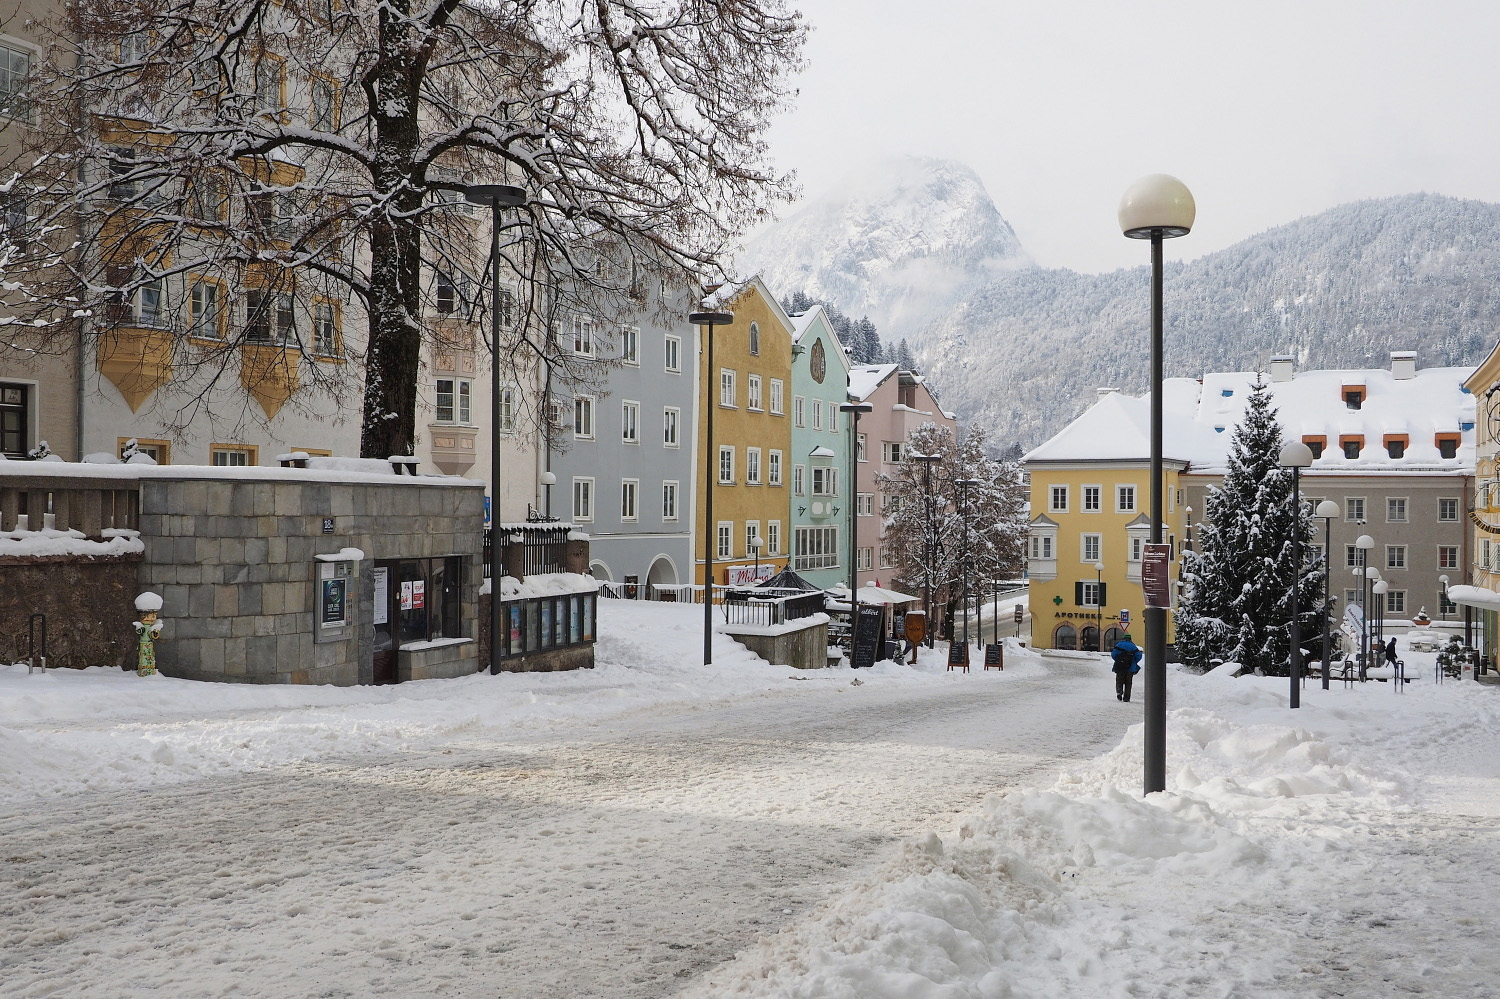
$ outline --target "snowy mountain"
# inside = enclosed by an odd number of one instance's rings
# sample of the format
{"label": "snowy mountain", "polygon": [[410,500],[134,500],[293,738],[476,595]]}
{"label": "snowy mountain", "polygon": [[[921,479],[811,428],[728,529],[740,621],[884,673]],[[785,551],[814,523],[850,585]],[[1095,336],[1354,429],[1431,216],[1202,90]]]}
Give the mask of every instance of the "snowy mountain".
{"label": "snowy mountain", "polygon": [[[1034,266],[971,170],[945,161],[904,160],[896,183],[853,184],[813,204],[754,240],[742,261],[785,295],[800,289],[833,301],[852,314],[870,313],[888,342],[908,337],[947,407],[991,426],[993,440],[1036,445],[1093,402],[1099,385],[1143,392],[1147,377],[1148,270],[1145,266],[1097,275]],[[1420,367],[1477,364],[1500,328],[1500,205],[1425,194],[1351,203],[1277,227],[1187,264],[1168,264],[1166,272],[1166,374],[1196,377],[1206,372],[1255,369],[1279,352],[1294,354],[1299,368],[1385,366],[1389,350],[1416,350]]]}
{"label": "snowy mountain", "polygon": [[919,329],[949,311],[968,291],[1005,272],[1033,266],[1012,229],[1002,217],[977,176],[968,167],[952,161],[900,157],[879,162],[841,184],[835,193],[813,200],[786,219],[750,239],[739,263],[744,274],[759,272],[779,295],[801,290],[814,299],[834,302],[852,318],[869,316],[879,328],[903,332]]}

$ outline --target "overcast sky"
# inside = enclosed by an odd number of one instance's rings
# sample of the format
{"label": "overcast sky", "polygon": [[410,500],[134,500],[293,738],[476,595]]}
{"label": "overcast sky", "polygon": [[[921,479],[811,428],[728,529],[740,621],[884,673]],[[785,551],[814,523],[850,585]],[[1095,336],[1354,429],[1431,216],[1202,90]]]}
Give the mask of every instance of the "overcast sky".
{"label": "overcast sky", "polygon": [[1142,246],[1121,236],[1114,220],[1119,195],[1139,175],[1161,171],[1179,176],[1195,194],[1199,219],[1192,235],[1167,243],[1169,255],[1190,260],[1273,226],[1352,200],[1421,191],[1500,202],[1500,3],[1422,2],[1227,2],[908,0],[793,0],[813,27],[796,105],[770,133],[776,165],[797,170],[807,195],[822,193],[866,157],[898,153],[954,158],[974,168],[1032,256],[1041,264],[1095,272],[1144,262]]}

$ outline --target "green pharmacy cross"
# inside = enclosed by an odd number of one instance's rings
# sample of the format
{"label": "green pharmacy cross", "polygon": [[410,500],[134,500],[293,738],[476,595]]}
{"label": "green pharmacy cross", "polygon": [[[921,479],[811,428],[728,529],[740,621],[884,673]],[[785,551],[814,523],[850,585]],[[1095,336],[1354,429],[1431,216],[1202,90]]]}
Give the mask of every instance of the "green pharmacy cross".
{"label": "green pharmacy cross", "polygon": [[1060,595],[1056,595],[1052,598],[1055,605],[1060,606],[1063,602],[1063,597]]}

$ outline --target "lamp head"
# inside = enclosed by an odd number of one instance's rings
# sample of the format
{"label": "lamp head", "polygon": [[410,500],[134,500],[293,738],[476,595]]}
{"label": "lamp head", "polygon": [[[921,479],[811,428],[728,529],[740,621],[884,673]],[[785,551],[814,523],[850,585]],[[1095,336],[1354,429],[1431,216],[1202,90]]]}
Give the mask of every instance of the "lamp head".
{"label": "lamp head", "polygon": [[464,190],[465,199],[471,203],[482,205],[497,205],[501,207],[516,207],[526,204],[526,194],[523,188],[498,184],[481,184],[468,186]]}
{"label": "lamp head", "polygon": [[1389,588],[1389,583],[1382,579],[1373,584],[1372,588],[1372,592],[1376,594],[1385,594]]}
{"label": "lamp head", "polygon": [[555,473],[548,471],[543,471],[540,476],[540,483],[544,486],[551,486],[556,484],[557,480]]}
{"label": "lamp head", "polygon": [[1304,443],[1300,441],[1290,441],[1283,445],[1279,452],[1278,461],[1281,466],[1292,468],[1304,468],[1310,466],[1314,459],[1311,449]]}
{"label": "lamp head", "polygon": [[1150,239],[1155,232],[1166,238],[1182,236],[1190,232],[1195,220],[1196,209],[1193,196],[1180,180],[1165,174],[1153,174],[1139,179],[1128,188],[1122,197],[1118,211],[1118,220],[1125,237],[1139,239]]}
{"label": "lamp head", "polygon": [[1093,565],[1097,572],[1103,573],[1102,572],[1104,568],[1102,562],[1095,562]]}
{"label": "lamp head", "polygon": [[1365,578],[1373,580],[1380,580],[1381,576],[1380,572],[1374,566],[1370,566],[1365,569]]}
{"label": "lamp head", "polygon": [[1374,539],[1368,535],[1360,535],[1355,542],[1355,547],[1360,549],[1367,550],[1373,549],[1375,545]]}
{"label": "lamp head", "polygon": [[1325,519],[1333,519],[1340,515],[1340,509],[1339,505],[1336,501],[1325,499],[1319,503],[1314,512],[1317,517]]}
{"label": "lamp head", "polygon": [[1441,584],[1446,588],[1449,582],[1450,578],[1448,575],[1440,575],[1439,579]]}
{"label": "lamp head", "polygon": [[697,325],[715,326],[732,324],[734,320],[733,313],[722,311],[703,311],[691,313],[688,318],[690,323]]}

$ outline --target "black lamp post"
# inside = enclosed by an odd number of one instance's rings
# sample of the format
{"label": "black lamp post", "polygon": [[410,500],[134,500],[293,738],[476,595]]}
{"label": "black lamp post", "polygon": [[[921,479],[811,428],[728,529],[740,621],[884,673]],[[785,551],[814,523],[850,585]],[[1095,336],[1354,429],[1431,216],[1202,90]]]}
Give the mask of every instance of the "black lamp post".
{"label": "black lamp post", "polygon": [[923,465],[925,515],[923,532],[924,552],[923,594],[926,631],[926,643],[930,649],[934,641],[931,598],[931,582],[932,564],[934,560],[933,545],[933,500],[931,484],[931,473],[933,465],[940,460],[940,455],[913,454],[909,457]]}
{"label": "black lamp post", "polygon": [[[850,590],[850,618],[851,664],[856,617],[858,584],[857,579],[858,565],[857,502],[851,506],[850,528],[851,550],[849,586]],[[849,488],[858,496],[858,421],[860,416],[873,411],[873,405],[865,402],[843,403],[839,408],[850,416],[851,436],[851,484]]]}
{"label": "black lamp post", "polygon": [[969,571],[968,510],[969,489],[981,484],[979,479],[965,478],[956,482],[963,537],[962,578],[962,613],[963,617],[962,642],[966,647],[968,643]]}
{"label": "black lamp post", "polygon": [[752,585],[759,585],[758,567],[759,552],[763,544],[762,538],[757,534],[750,537],[747,542],[753,553],[753,566]]}
{"label": "black lamp post", "polygon": [[1325,499],[1319,503],[1313,514],[1324,520],[1324,531],[1323,536],[1325,565],[1323,595],[1321,676],[1323,689],[1329,689],[1331,676],[1330,656],[1331,600],[1330,588],[1332,552],[1331,521],[1340,514],[1339,504],[1333,500]]}
{"label": "black lamp post", "polygon": [[706,666],[712,662],[711,640],[712,632],[712,601],[714,550],[717,538],[717,532],[712,513],[717,464],[714,451],[713,419],[718,400],[715,394],[718,386],[714,365],[714,326],[733,324],[733,313],[720,311],[705,311],[689,314],[689,323],[707,328],[706,341],[706,421],[704,552],[705,556],[703,661]]}
{"label": "black lamp post", "polygon": [[1356,539],[1355,547],[1360,552],[1358,574],[1361,581],[1361,647],[1357,660],[1360,665],[1360,679],[1364,680],[1369,656],[1369,608],[1368,587],[1373,576],[1378,574],[1374,568],[1369,565],[1369,552],[1374,546],[1374,539],[1368,535],[1361,535]]}
{"label": "black lamp post", "polygon": [[[1124,193],[1117,215],[1123,234],[1128,238],[1151,240],[1150,408],[1151,438],[1150,542],[1153,546],[1162,544],[1163,494],[1163,277],[1162,240],[1188,234],[1195,220],[1195,204],[1191,193],[1178,179],[1157,173],[1140,179]],[[1166,632],[1168,608],[1147,606],[1142,614],[1146,630],[1144,740],[1144,793],[1166,790]]]}
{"label": "black lamp post", "polygon": [[1101,561],[1095,561],[1092,566],[1096,569],[1096,635],[1094,652],[1103,652],[1102,631],[1103,595],[1102,580],[1102,572],[1104,567]]}
{"label": "black lamp post", "polygon": [[1302,441],[1290,441],[1280,449],[1279,464],[1292,471],[1292,542],[1293,570],[1290,599],[1291,616],[1290,629],[1291,648],[1289,659],[1290,692],[1289,707],[1295,709],[1300,707],[1300,691],[1302,668],[1300,607],[1300,586],[1302,562],[1300,487],[1300,470],[1313,464],[1312,450]]}
{"label": "black lamp post", "polygon": [[1441,618],[1445,623],[1447,618],[1448,594],[1448,585],[1451,578],[1447,575],[1441,575],[1439,579],[1442,586],[1442,591],[1440,605],[1440,610]]}
{"label": "black lamp post", "polygon": [[491,290],[491,340],[492,356],[491,389],[490,550],[491,603],[490,608],[490,672],[498,674],[500,661],[502,556],[499,535],[501,503],[500,478],[501,450],[500,318],[501,308],[501,264],[500,247],[501,209],[507,207],[516,207],[526,204],[526,194],[522,188],[497,184],[484,184],[465,187],[465,199],[471,203],[491,206],[491,244],[490,248]]}

